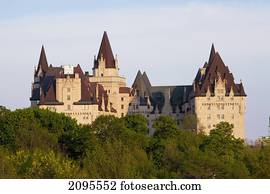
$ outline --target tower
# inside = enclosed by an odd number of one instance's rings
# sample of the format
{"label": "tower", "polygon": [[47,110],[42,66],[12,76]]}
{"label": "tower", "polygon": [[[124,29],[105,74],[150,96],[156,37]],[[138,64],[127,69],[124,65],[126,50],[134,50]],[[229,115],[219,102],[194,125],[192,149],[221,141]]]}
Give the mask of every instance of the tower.
{"label": "tower", "polygon": [[225,121],[230,123],[234,125],[233,134],[234,132],[235,137],[245,138],[244,122],[244,118],[246,107],[246,94],[242,82],[236,83],[233,75],[223,61],[219,53],[215,51],[214,45],[212,45],[208,62],[204,64],[203,68],[200,68],[195,79],[193,84],[194,92],[194,97],[190,99],[190,108],[193,113],[196,114],[198,122],[197,130],[203,131],[207,134],[220,122]]}
{"label": "tower", "polygon": [[116,57],[114,57],[113,53],[109,40],[106,30],[103,35],[99,51],[97,56],[98,57],[94,59],[93,76],[98,77],[118,76],[118,70],[119,72],[118,66],[118,62]]}
{"label": "tower", "polygon": [[108,36],[106,30],[103,35],[101,43],[97,57],[95,57],[94,61],[94,65],[92,69],[94,74],[88,78],[91,83],[97,83],[103,86],[108,95],[109,102],[109,106],[117,112],[117,116],[124,116],[127,112],[129,102],[129,98],[130,88],[126,87],[126,82],[125,78],[120,76],[119,74],[118,61],[117,57],[114,57],[113,53]]}

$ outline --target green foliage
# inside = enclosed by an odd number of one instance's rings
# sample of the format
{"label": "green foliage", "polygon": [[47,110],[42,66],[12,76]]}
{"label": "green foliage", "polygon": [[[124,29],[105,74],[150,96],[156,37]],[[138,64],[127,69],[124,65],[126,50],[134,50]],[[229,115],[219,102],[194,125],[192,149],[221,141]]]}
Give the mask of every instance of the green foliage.
{"label": "green foliage", "polygon": [[52,151],[45,152],[40,150],[34,150],[33,152],[25,151],[19,151],[15,153],[17,154],[10,156],[10,160],[13,164],[17,172],[18,178],[45,178],[43,179],[52,178],[67,178],[78,177],[82,176],[79,166],[72,161],[62,156],[56,154]]}
{"label": "green foliage", "polygon": [[162,138],[166,138],[171,137],[176,134],[178,127],[176,122],[172,117],[166,116],[160,116],[154,121],[153,126],[153,127],[156,131],[154,135],[156,137]]}
{"label": "green foliage", "polygon": [[61,137],[59,138],[59,142],[61,145],[62,150],[66,153],[72,158],[74,159],[78,159],[86,155],[87,150],[91,149],[96,143],[96,139],[90,127],[86,125],[87,126],[78,127],[72,130],[69,130],[63,133]]}
{"label": "green foliage", "polygon": [[0,106],[0,145],[4,145],[10,148],[14,148],[15,146],[15,131],[12,119],[11,120],[11,115],[12,113],[4,107]]}
{"label": "green foliage", "polygon": [[10,159],[10,155],[11,155],[7,149],[1,146],[0,147],[0,178],[17,178],[16,173],[16,171],[13,165],[11,164]]}
{"label": "green foliage", "polygon": [[121,139],[124,135],[127,130],[124,120],[118,118],[113,116],[99,116],[92,124],[92,128],[99,139],[103,142],[105,142],[115,138],[117,138]]}
{"label": "green foliage", "polygon": [[226,122],[222,122],[218,124],[217,124],[216,128],[210,131],[210,135],[207,137],[205,139],[200,147],[203,150],[207,150],[215,152],[218,155],[223,158],[233,158],[235,159],[243,157],[244,143],[244,141],[240,139],[236,139],[233,135],[233,125],[230,124]]}
{"label": "green foliage", "polygon": [[197,119],[195,115],[191,114],[186,114],[183,119],[180,125],[180,128],[184,130],[192,130],[194,131],[196,129],[197,125]]}
{"label": "green foliage", "polygon": [[179,129],[177,124],[171,117],[161,116],[155,120],[153,126],[156,131],[152,137],[148,135],[147,119],[140,115],[128,115],[122,118],[117,118],[113,116],[100,116],[90,125],[78,125],[75,120],[58,113],[37,109],[22,109],[14,111],[10,111],[0,106],[0,178],[270,178],[270,146],[256,147],[251,147],[244,144],[243,140],[235,138],[233,134],[233,126],[225,122],[218,123],[208,136],[201,133],[197,134],[192,130],[197,122],[193,115],[186,115]]}
{"label": "green foliage", "polygon": [[133,130],[137,133],[148,134],[148,131],[147,120],[143,115],[137,114],[130,114],[132,115],[127,115],[127,116],[123,118],[126,126],[128,129]]}
{"label": "green foliage", "polygon": [[151,177],[151,163],[148,159],[146,153],[142,149],[138,148],[132,148],[126,147],[124,143],[120,141],[115,140],[113,141],[102,144],[102,145],[98,144],[95,149],[89,152],[84,162],[84,165],[87,169],[89,175],[94,178],[144,178]]}

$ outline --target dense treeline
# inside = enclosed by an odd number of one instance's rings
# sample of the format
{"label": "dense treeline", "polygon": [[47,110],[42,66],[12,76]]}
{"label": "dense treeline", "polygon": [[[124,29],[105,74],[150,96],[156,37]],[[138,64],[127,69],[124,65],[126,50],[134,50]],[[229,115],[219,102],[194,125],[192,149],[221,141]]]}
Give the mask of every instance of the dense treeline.
{"label": "dense treeline", "polygon": [[[13,111],[0,107],[0,178],[270,178],[270,147],[253,148],[244,144],[242,140],[234,138],[232,134],[232,126],[225,122],[218,124],[208,136],[179,129],[174,120],[170,117],[160,116],[154,123],[155,133],[153,137],[148,136],[147,120],[142,115],[129,115],[123,118],[116,118],[112,116],[101,116],[91,125],[84,126],[78,125],[76,121],[64,115],[45,110],[33,109],[24,109]],[[194,125],[192,117],[187,117],[182,128]]]}

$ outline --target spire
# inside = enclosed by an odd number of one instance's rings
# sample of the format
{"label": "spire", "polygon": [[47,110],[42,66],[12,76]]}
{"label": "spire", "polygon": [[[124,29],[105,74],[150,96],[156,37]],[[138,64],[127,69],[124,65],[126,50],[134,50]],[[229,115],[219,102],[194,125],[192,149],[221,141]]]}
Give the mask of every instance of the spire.
{"label": "spire", "polygon": [[105,30],[103,36],[101,43],[101,44],[98,55],[97,60],[95,62],[94,68],[97,68],[98,66],[98,60],[102,59],[101,58],[102,56],[105,61],[105,67],[108,68],[115,68],[115,62],[113,53],[111,47],[108,37],[107,33]]}
{"label": "spire", "polygon": [[213,61],[216,53],[215,48],[213,42],[212,44],[210,53],[209,62],[208,60],[208,65],[212,65],[211,64]]}
{"label": "spire", "polygon": [[35,74],[35,76],[38,76],[41,72],[44,73],[48,70],[48,64],[45,51],[44,46],[42,46],[41,52],[38,65],[37,70]]}
{"label": "spire", "polygon": [[134,81],[132,85],[132,87],[136,87],[137,84],[142,77],[142,74],[140,70],[137,72],[137,74]]}

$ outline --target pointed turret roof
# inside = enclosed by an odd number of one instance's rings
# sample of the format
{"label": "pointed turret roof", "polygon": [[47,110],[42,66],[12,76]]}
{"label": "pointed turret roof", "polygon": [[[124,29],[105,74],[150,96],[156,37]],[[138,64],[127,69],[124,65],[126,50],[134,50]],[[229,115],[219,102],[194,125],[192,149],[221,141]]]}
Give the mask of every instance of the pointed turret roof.
{"label": "pointed turret roof", "polygon": [[115,68],[115,63],[114,56],[112,50],[107,33],[105,30],[104,32],[101,43],[99,51],[97,58],[96,62],[95,60],[94,68],[97,68],[98,66],[98,60],[100,60],[102,56],[105,61],[105,67],[108,68]]}
{"label": "pointed turret roof", "polygon": [[48,69],[48,64],[46,55],[45,50],[43,45],[42,47],[40,56],[37,70],[35,74],[36,77],[40,72],[41,72],[45,73]]}
{"label": "pointed turret roof", "polygon": [[212,63],[215,57],[216,52],[215,49],[213,42],[212,44],[210,54],[210,56],[208,62],[209,65]]}

